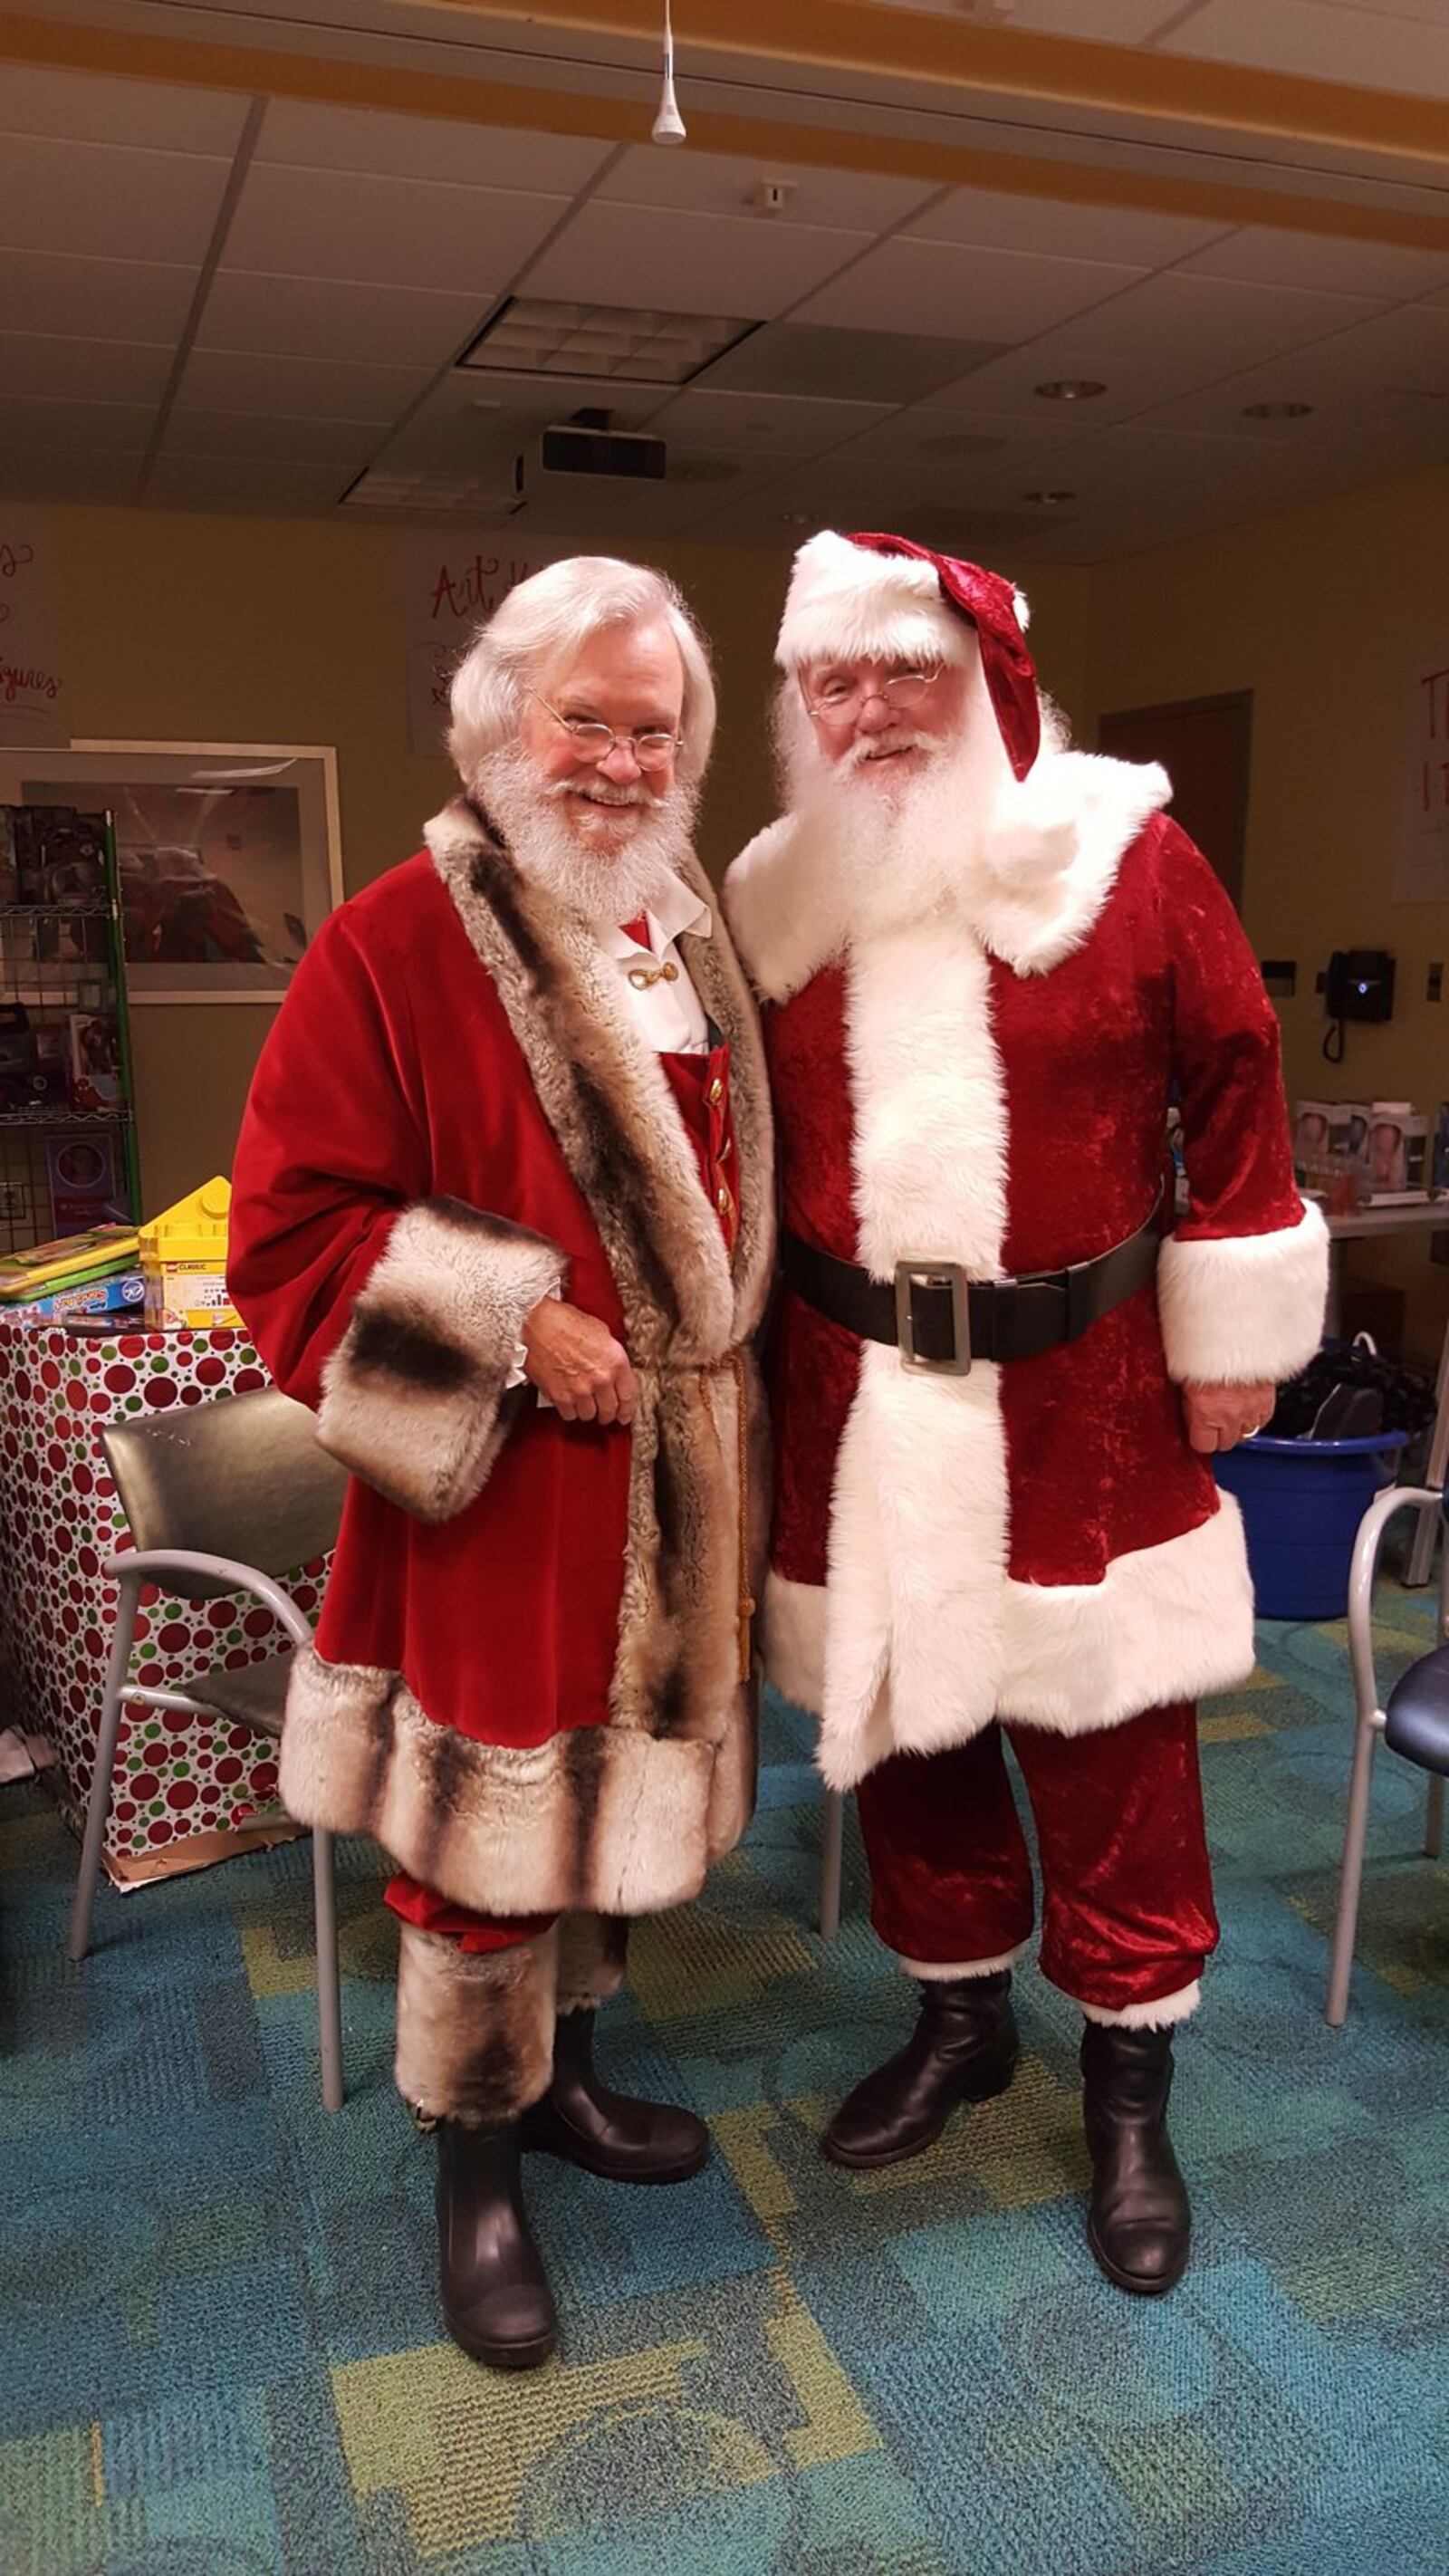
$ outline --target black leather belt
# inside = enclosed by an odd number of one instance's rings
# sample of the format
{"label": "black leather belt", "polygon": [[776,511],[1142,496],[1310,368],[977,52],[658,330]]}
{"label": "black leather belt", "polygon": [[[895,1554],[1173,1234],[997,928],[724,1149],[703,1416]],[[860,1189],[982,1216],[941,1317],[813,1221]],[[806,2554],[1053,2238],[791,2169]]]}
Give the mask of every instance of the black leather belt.
{"label": "black leather belt", "polygon": [[898,1347],[904,1366],[937,1373],[966,1374],[975,1358],[998,1362],[1031,1356],[1074,1339],[1145,1285],[1154,1275],[1160,1244],[1161,1193],[1150,1216],[1134,1235],[1099,1256],[1061,1269],[988,1282],[969,1281],[959,1265],[925,1258],[898,1263],[893,1284],[876,1283],[863,1268],[811,1247],[788,1232],[782,1237],[781,1264],[785,1280],[804,1301],[838,1325],[866,1339]]}

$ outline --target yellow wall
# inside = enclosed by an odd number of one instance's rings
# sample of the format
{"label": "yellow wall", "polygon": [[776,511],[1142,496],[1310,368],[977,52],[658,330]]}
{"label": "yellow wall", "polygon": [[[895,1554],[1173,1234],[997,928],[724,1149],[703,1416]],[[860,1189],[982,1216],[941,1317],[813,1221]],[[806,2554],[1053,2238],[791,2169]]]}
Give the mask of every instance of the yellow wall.
{"label": "yellow wall", "polygon": [[[1449,903],[1398,905],[1391,900],[1409,737],[1412,676],[1425,654],[1449,664],[1449,598],[1445,538],[1449,525],[1449,468],[1269,516],[1209,537],[1096,568],[1092,578],[1087,690],[1094,713],[1251,687],[1255,697],[1243,918],[1259,955],[1297,959],[1297,995],[1280,1003],[1289,1097],[1407,1097],[1432,1117],[1449,1090],[1449,1002],[1426,1002],[1426,967],[1449,958]],[[1348,1027],[1343,1065],[1327,1066],[1320,1052],[1327,1024],[1314,979],[1334,947],[1386,946],[1398,961],[1394,1018],[1384,1025]],[[1353,1250],[1352,1271],[1397,1282],[1410,1297],[1410,1339],[1428,1352],[1442,1333],[1449,1274],[1431,1266],[1422,1241]]]}
{"label": "yellow wall", "polygon": [[[353,892],[418,847],[421,825],[449,793],[450,769],[411,750],[400,566],[407,534],[398,528],[81,509],[57,512],[65,576],[71,732],[110,739],[332,744],[338,755],[345,885]],[[716,646],[722,722],[702,820],[701,852],[716,874],[773,809],[764,724],[773,636],[788,566],[787,554],[675,546],[657,558],[684,588]],[[144,1205],[154,1211],[229,1165],[250,1072],[272,1014],[264,1006],[136,1006],[132,1016]],[[1033,583],[1034,630],[1046,682],[1075,717],[1084,709],[1087,576],[1056,571]]]}

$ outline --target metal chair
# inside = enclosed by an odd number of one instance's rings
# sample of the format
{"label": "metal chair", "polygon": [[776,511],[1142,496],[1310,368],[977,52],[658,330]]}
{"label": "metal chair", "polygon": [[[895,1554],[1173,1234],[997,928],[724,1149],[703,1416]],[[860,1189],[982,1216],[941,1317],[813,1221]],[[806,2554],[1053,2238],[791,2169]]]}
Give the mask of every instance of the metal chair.
{"label": "metal chair", "polygon": [[823,1793],[821,1881],[819,1903],[819,1929],[821,1938],[829,1942],[837,1936],[840,1923],[845,1812],[845,1793],[827,1788]]}
{"label": "metal chair", "polygon": [[[277,1390],[263,1390],[102,1429],[102,1446],[130,1526],[134,1548],[111,1556],[102,1570],[119,1588],[69,1940],[71,1959],[86,1956],[112,1789],[118,1731],[125,1707],[165,1708],[243,1724],[278,1740],[292,1655],[312,1638],[310,1624],[274,1578],[330,1550],[336,1538],[347,1475],[317,1446],[313,1414]],[[234,1670],[213,1666],[187,1691],[127,1681],[141,1588],[151,1581],[192,1602],[246,1592],[273,1612],[289,1643],[269,1659]],[[319,2030],[324,2104],[336,2110],[342,2101],[340,2013],[332,1837],[315,1830],[313,1848]]]}
{"label": "metal chair", "polygon": [[1446,1496],[1436,1488],[1390,1488],[1373,1501],[1359,1526],[1350,1573],[1348,1627],[1356,1706],[1356,1730],[1326,2016],[1331,2026],[1341,2026],[1346,2018],[1360,1898],[1373,1754],[1380,1734],[1391,1749],[1429,1773],[1424,1853],[1439,1858],[1442,1849],[1444,1778],[1449,1771],[1449,1544],[1441,1560],[1438,1625],[1440,1641],[1400,1677],[1383,1708],[1379,1703],[1372,1644],[1372,1595],[1377,1562],[1387,1522],[1398,1510],[1436,1506],[1446,1517]]}

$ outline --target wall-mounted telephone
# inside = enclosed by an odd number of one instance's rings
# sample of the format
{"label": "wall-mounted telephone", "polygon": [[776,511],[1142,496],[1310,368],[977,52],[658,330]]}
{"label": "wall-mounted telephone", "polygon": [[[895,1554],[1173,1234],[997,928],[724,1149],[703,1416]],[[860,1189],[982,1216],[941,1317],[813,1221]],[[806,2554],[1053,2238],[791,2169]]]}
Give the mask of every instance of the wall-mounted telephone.
{"label": "wall-mounted telephone", "polygon": [[1342,1061],[1345,1025],[1346,1021],[1383,1022],[1392,1017],[1396,960],[1386,951],[1360,949],[1331,953],[1323,983],[1326,1013],[1332,1025],[1326,1035],[1322,1052],[1330,1062]]}

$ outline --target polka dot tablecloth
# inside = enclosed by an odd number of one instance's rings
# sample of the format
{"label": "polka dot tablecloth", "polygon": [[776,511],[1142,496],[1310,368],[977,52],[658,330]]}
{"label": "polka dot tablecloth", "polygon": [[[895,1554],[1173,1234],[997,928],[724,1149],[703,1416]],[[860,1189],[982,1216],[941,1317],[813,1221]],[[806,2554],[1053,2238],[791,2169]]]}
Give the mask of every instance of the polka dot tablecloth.
{"label": "polka dot tablecloth", "polygon": [[[63,1812],[78,1829],[88,1795],[117,1587],[102,1580],[101,1564],[125,1538],[126,1523],[97,1437],[101,1423],[247,1392],[269,1383],[246,1334],[235,1328],[134,1332],[103,1338],[2,1319],[0,1329],[0,1647],[7,1674],[5,1720],[44,1733],[55,1747]],[[179,1712],[133,1709],[123,1718],[106,1852],[107,1869],[118,1883],[165,1875],[287,1827],[276,1804],[276,1748],[253,1732],[220,1719],[214,1725]],[[280,1636],[268,1612],[233,1599],[186,1604],[144,1589],[130,1681],[186,1687],[210,1664],[240,1666],[276,1652]],[[314,1618],[327,1566],[321,1559],[289,1579],[286,1587],[306,1614]]]}

